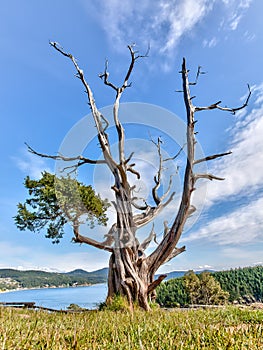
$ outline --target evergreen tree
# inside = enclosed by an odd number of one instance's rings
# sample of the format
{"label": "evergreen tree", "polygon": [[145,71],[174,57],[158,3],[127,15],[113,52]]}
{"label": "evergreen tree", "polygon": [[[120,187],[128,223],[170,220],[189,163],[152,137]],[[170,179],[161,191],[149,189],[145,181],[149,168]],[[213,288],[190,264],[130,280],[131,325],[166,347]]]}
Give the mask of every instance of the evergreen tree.
{"label": "evergreen tree", "polygon": [[24,203],[18,203],[18,212],[14,219],[17,226],[20,230],[29,230],[34,232],[38,232],[46,228],[47,232],[45,237],[51,238],[53,243],[58,243],[64,234],[64,225],[69,222],[73,223],[73,228],[78,227],[84,220],[92,229],[96,223],[100,225],[106,225],[107,221],[106,211],[109,205],[107,200],[102,200],[98,194],[97,196],[91,186],[87,186],[68,176],[59,178],[54,175],[43,171],[42,176],[39,180],[32,180],[28,175],[25,179],[24,185],[28,191],[29,197]]}

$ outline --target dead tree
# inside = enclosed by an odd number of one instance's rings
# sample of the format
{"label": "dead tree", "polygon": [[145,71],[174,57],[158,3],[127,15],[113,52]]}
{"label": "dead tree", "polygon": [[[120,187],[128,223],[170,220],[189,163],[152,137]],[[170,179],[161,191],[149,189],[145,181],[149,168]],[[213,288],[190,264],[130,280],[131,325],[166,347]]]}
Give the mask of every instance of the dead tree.
{"label": "dead tree", "polygon": [[[152,195],[155,205],[138,205],[132,194],[133,189],[128,180],[128,171],[140,178],[140,174],[135,169],[135,164],[131,163],[132,154],[126,158],[125,153],[125,133],[119,115],[120,99],[126,88],[130,86],[129,80],[136,61],[143,56],[139,55],[133,46],[128,46],[130,54],[130,64],[121,86],[117,86],[109,81],[108,67],[106,62],[104,73],[99,76],[106,85],[115,91],[115,99],[113,107],[114,122],[118,137],[118,160],[112,156],[111,147],[107,133],[108,122],[98,109],[95,102],[92,91],[82,71],[73,55],[64,51],[65,50],[54,41],[49,44],[64,56],[71,60],[76,70],[76,75],[84,86],[96,128],[99,145],[103,153],[103,159],[98,162],[106,164],[115,179],[111,187],[115,195],[114,205],[116,212],[116,222],[109,230],[104,241],[100,242],[80,234],[78,222],[73,223],[74,241],[81,243],[85,243],[100,249],[110,252],[107,301],[109,302],[117,293],[126,297],[131,308],[135,302],[145,310],[149,310],[149,301],[155,299],[155,289],[166,276],[161,274],[155,281],[154,276],[159,267],[186,250],[185,246],[177,247],[188,217],[197,209],[191,203],[191,197],[199,179],[220,180],[224,179],[208,173],[195,173],[195,164],[209,161],[227,155],[232,152],[216,154],[200,159],[195,159],[195,112],[217,109],[233,113],[247,106],[250,96],[250,90],[246,101],[241,107],[235,108],[220,107],[221,101],[205,107],[198,107],[194,105],[190,90],[190,85],[195,84],[201,71],[199,67],[195,83],[190,83],[188,79],[188,72],[185,59],[183,59],[181,74],[182,78],[182,91],[186,110],[187,124],[187,143],[186,148],[187,160],[184,172],[184,180],[182,194],[178,211],[172,222],[171,226],[164,225],[164,233],[161,241],[150,255],[145,255],[145,250],[156,236],[153,229],[143,242],[139,242],[136,236],[137,230],[155,219],[162,210],[173,200],[174,194],[168,191],[160,197],[157,192],[161,184],[162,161],[161,144],[159,140],[155,143],[158,151],[159,159],[159,170],[154,179],[155,184],[152,190]],[[67,161],[76,160],[76,168],[85,164],[93,164],[97,161],[80,156],[70,157],[63,155],[52,156],[39,153],[30,148],[31,152],[43,157]],[[141,211],[135,213],[135,209]]]}

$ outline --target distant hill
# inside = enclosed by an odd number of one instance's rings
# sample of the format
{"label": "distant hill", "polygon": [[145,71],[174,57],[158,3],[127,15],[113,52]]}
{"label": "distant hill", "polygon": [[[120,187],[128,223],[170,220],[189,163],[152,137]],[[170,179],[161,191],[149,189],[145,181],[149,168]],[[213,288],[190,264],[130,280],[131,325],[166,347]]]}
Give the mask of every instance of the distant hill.
{"label": "distant hill", "polygon": [[[64,273],[54,272],[49,272],[38,270],[28,270],[24,271],[13,269],[0,269],[0,290],[9,290],[19,288],[38,288],[57,287],[61,287],[93,284],[100,283],[106,283],[108,274],[108,268],[103,268],[98,270],[90,272],[86,271],[82,269],[76,269],[72,271]],[[166,280],[183,277],[187,271],[172,271],[167,274]],[[203,271],[196,271],[196,273],[200,273]],[[160,275],[156,275],[156,279],[157,277]],[[208,271],[212,272],[211,270]]]}
{"label": "distant hill", "polygon": [[82,285],[86,285],[100,283],[105,283],[107,279],[108,269],[104,268],[96,271],[88,272],[84,270],[79,269],[66,273],[47,272],[38,270],[31,270],[23,271],[12,269],[0,269],[0,290],[9,290],[17,288],[38,288],[57,287],[61,287]]}
{"label": "distant hill", "polygon": [[77,269],[67,273],[65,273],[69,276],[78,276],[85,277],[90,280],[93,281],[95,282],[93,283],[102,283],[107,281],[108,273],[108,268],[103,268],[98,270],[90,272],[81,269]]}
{"label": "distant hill", "polygon": [[[257,301],[262,303],[263,299],[263,266],[259,265],[257,266],[240,268],[227,270],[228,271],[218,271],[212,272],[212,276],[219,282],[222,289],[229,293],[229,302],[244,303],[248,303]],[[182,277],[178,278],[169,278],[171,276],[168,276],[168,281],[166,281],[159,286],[157,290],[157,302],[161,305],[167,307],[173,307],[179,304],[182,306],[190,302],[190,298],[184,284],[184,280]]]}
{"label": "distant hill", "polygon": [[[175,278],[179,278],[184,276],[189,270],[181,270],[179,271],[172,271],[168,273],[166,273],[167,277],[164,279],[165,281]],[[208,270],[207,269],[203,270],[193,271],[197,274],[199,274],[203,272],[210,272],[212,273],[216,271],[212,270]],[[157,277],[161,274],[158,274],[154,277],[157,278],[159,278]]]}

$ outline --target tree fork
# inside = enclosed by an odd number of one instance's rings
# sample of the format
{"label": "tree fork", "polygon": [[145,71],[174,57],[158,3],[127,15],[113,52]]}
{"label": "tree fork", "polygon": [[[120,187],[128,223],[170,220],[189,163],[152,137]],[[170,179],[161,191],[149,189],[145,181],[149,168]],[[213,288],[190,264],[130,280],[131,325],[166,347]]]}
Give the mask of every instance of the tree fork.
{"label": "tree fork", "polygon": [[[224,179],[211,174],[199,174],[194,172],[194,166],[199,163],[208,161],[231,154],[227,152],[205,157],[201,159],[195,159],[195,112],[217,109],[233,113],[245,108],[248,104],[251,93],[248,85],[249,93],[244,105],[236,108],[220,107],[220,101],[206,107],[197,107],[193,105],[189,85],[196,85],[200,74],[204,74],[199,66],[195,82],[189,83],[185,57],[183,60],[181,73],[183,89],[183,96],[186,110],[187,122],[187,160],[184,172],[183,190],[178,211],[174,218],[170,227],[165,224],[163,238],[154,251],[148,257],[144,252],[152,240],[156,240],[156,235],[153,229],[147,238],[141,244],[136,237],[137,229],[153,221],[162,210],[166,206],[173,200],[174,193],[169,194],[172,182],[171,176],[168,188],[163,196],[159,196],[158,190],[161,186],[163,165],[166,160],[162,158],[160,138],[156,144],[159,158],[159,168],[154,180],[155,184],[152,190],[152,195],[155,206],[149,206],[145,198],[143,206],[135,203],[136,198],[132,194],[135,186],[130,186],[127,175],[128,171],[140,178],[139,172],[134,169],[135,164],[130,164],[133,153],[125,159],[125,131],[119,118],[119,107],[121,97],[126,88],[130,86],[129,80],[137,60],[148,55],[148,51],[144,56],[138,55],[133,46],[128,46],[130,54],[130,62],[122,85],[118,86],[108,81],[109,74],[107,71],[108,65],[106,61],[104,73],[100,75],[105,85],[113,89],[116,93],[113,109],[113,118],[119,142],[118,147],[118,159],[114,159],[111,153],[111,147],[106,131],[109,124],[107,120],[97,108],[92,90],[85,78],[83,71],[72,54],[65,52],[61,46],[55,42],[50,42],[50,45],[64,56],[70,59],[76,70],[76,75],[84,86],[97,132],[98,142],[103,154],[103,160],[97,161],[78,155],[74,157],[66,157],[66,155],[56,155],[50,156],[35,151],[28,145],[29,152],[42,157],[66,161],[76,161],[75,170],[85,164],[106,164],[114,178],[114,183],[111,187],[116,195],[113,204],[116,211],[116,221],[105,236],[105,242],[98,242],[87,237],[80,235],[78,223],[73,224],[73,232],[75,236],[75,241],[85,243],[100,249],[105,249],[111,253],[109,263],[107,303],[117,294],[127,297],[131,310],[135,302],[146,311],[150,310],[149,301],[155,298],[157,287],[166,276],[160,275],[155,281],[154,276],[159,267],[179,254],[185,251],[185,247],[177,248],[177,244],[181,236],[188,217],[195,211],[195,207],[191,204],[191,198],[197,181],[201,178],[211,180],[222,180]],[[134,213],[133,206],[140,212]],[[183,146],[178,154],[183,150]]]}

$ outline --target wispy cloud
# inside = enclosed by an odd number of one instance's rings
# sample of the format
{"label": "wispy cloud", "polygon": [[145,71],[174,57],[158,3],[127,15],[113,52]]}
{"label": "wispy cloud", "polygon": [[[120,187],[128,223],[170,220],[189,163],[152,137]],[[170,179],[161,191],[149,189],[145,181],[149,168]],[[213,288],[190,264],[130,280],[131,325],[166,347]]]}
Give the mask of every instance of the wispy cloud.
{"label": "wispy cloud", "polygon": [[[114,46],[115,50],[119,48],[123,49],[127,43],[131,43],[135,41],[141,47],[146,47],[150,43],[152,52],[156,52],[165,59],[162,60],[162,68],[169,71],[169,62],[175,55],[177,46],[183,37],[191,36],[198,24],[202,21],[210,14],[218,19],[218,13],[213,13],[215,6],[218,2],[214,0],[168,0],[154,1],[146,0],[137,2],[126,0],[108,0],[107,2],[100,0],[93,6],[93,10],[101,25],[108,37],[110,44]],[[231,30],[235,30],[238,26],[242,18],[252,2],[252,0],[222,0],[221,6],[223,10],[222,17],[222,26],[226,29]],[[217,37],[204,41],[203,46],[214,47],[217,42]],[[86,2],[83,2],[84,7]]]}
{"label": "wispy cloud", "polygon": [[48,165],[47,164],[43,159],[23,150],[21,156],[17,156],[13,157],[12,158],[18,168],[19,169],[26,175],[28,175],[34,178],[39,178],[41,177],[41,173],[44,171],[52,172]]}
{"label": "wispy cloud", "polygon": [[218,42],[218,39],[215,37],[213,37],[213,38],[209,40],[205,39],[203,41],[203,47],[206,47],[211,48],[216,46]]}
{"label": "wispy cloud", "polygon": [[[251,251],[245,247],[240,247],[242,246],[238,247],[225,247],[222,249],[222,253],[224,257],[225,257],[228,259],[232,259],[238,261],[240,265],[235,265],[236,267],[240,266],[240,267],[244,266],[244,264],[243,265],[242,261],[251,261],[251,265],[259,265],[263,263],[254,263],[253,264],[254,256],[252,256]],[[249,266],[247,265],[245,265],[245,266]]]}
{"label": "wispy cloud", "polygon": [[228,15],[222,23],[225,28],[233,31],[236,30],[239,24],[245,13],[250,6],[252,4],[253,0],[222,0],[227,10]]}
{"label": "wispy cloud", "polygon": [[212,182],[207,184],[206,205],[206,209],[213,206],[218,203],[224,203],[232,201],[233,205],[230,209],[225,208],[224,215],[216,217],[201,228],[192,233],[188,236],[184,237],[182,241],[191,241],[201,239],[205,239],[222,244],[235,244],[253,242],[262,242],[263,238],[263,213],[262,209],[263,203],[263,171],[262,167],[263,161],[263,141],[262,137],[263,131],[263,84],[253,88],[253,93],[255,100],[253,109],[247,113],[241,112],[237,115],[236,123],[231,132],[232,140],[231,147],[233,154],[216,161],[214,167],[209,171],[221,177],[227,177],[223,183]]}
{"label": "wispy cloud", "polygon": [[216,218],[208,223],[200,229],[187,236],[182,238],[181,242],[199,240],[199,239],[212,241],[224,245],[233,245],[255,242],[263,241],[263,233],[262,229],[263,221],[263,213],[262,209],[263,203],[263,197],[246,205],[237,208],[230,213]]}
{"label": "wispy cloud", "polygon": [[198,269],[202,270],[207,269],[212,269],[212,266],[207,264],[202,265],[198,266]]}
{"label": "wispy cloud", "polygon": [[244,115],[244,112],[237,115],[235,125],[230,133],[232,140],[228,147],[233,152],[232,155],[228,156],[214,162],[214,167],[210,170],[217,175],[226,178],[223,184],[215,182],[208,183],[207,188],[207,205],[211,205],[221,200],[226,200],[237,196],[242,197],[252,195],[258,190],[263,188],[263,172],[262,168],[263,160],[263,140],[262,136],[263,132],[263,85],[253,88],[253,93],[255,100],[253,109],[248,113]]}
{"label": "wispy cloud", "polygon": [[185,0],[181,1],[175,0],[164,0],[156,2],[147,0],[136,2],[125,0],[110,0],[106,2],[100,2],[99,10],[97,9],[102,27],[103,27],[112,43],[123,48],[127,43],[137,40],[141,44],[151,43],[152,49],[167,55],[171,54],[183,35],[188,32],[211,10],[213,3],[211,0]]}
{"label": "wispy cloud", "polygon": [[58,247],[52,245],[48,251],[38,246],[34,248],[31,246],[14,245],[8,242],[1,241],[0,244],[1,257],[0,258],[0,268],[5,268],[10,267],[22,270],[35,269],[39,269],[49,271],[69,271],[77,268],[81,268],[90,271],[105,267],[108,264],[109,254],[101,250],[99,254],[96,248],[85,248],[85,251],[78,246],[72,246],[72,252],[61,252],[62,247]]}

